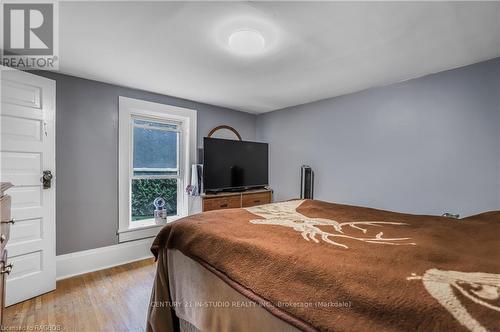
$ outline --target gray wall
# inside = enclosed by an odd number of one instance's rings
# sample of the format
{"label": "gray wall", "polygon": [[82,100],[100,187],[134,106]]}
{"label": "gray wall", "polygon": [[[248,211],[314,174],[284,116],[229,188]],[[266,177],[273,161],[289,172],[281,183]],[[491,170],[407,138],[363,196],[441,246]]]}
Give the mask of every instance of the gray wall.
{"label": "gray wall", "polygon": [[438,214],[449,211],[467,215],[500,208],[500,58],[493,60],[392,85],[259,115],[257,121],[257,139],[270,143],[270,180],[278,201],[299,196],[299,167],[303,164],[310,164],[315,171],[315,198],[324,200],[413,213]]}
{"label": "gray wall", "polygon": [[56,209],[57,255],[116,244],[118,220],[118,95],[189,108],[198,110],[198,145],[210,129],[220,124],[231,124],[248,140],[258,139],[270,143],[270,178],[277,200],[297,197],[299,193],[299,166],[309,163],[316,171],[316,199],[408,212],[438,214],[448,210],[466,215],[500,208],[500,58],[486,62],[401,83],[256,116],[236,111],[180,99],[49,72],[36,72],[57,82],[57,115],[56,150],[57,184]]}
{"label": "gray wall", "polygon": [[56,249],[57,255],[116,244],[118,239],[116,234],[118,226],[118,97],[123,96],[194,109],[198,110],[198,142],[201,147],[203,139],[213,127],[222,124],[227,124],[236,128],[244,139],[254,140],[256,131],[256,117],[250,114],[152,93],[112,85],[65,75],[45,72],[36,72],[36,74],[56,80],[57,107],[56,114],[56,163],[57,181],[56,204]]}

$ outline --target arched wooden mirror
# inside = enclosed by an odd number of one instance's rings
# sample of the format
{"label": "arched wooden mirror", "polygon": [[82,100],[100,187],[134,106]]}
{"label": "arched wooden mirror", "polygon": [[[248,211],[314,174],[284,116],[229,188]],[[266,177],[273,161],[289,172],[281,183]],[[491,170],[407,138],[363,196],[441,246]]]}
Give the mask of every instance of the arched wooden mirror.
{"label": "arched wooden mirror", "polygon": [[209,132],[208,137],[211,138],[231,139],[232,140],[242,140],[241,136],[238,132],[237,130],[230,126],[226,125],[221,125],[214,128]]}

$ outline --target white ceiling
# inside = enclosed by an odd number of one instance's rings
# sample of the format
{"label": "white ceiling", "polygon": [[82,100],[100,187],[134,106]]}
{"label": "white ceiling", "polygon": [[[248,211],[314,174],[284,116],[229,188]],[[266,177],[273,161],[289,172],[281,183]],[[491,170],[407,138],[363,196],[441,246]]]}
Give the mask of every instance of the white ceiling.
{"label": "white ceiling", "polygon": [[[60,2],[60,71],[69,74],[255,113],[260,113],[362,90],[370,87],[384,85],[500,56],[500,2],[295,2]],[[257,29],[264,34],[268,45],[265,53],[259,56],[247,57],[236,56],[228,51],[226,42],[228,33],[243,28]]]}

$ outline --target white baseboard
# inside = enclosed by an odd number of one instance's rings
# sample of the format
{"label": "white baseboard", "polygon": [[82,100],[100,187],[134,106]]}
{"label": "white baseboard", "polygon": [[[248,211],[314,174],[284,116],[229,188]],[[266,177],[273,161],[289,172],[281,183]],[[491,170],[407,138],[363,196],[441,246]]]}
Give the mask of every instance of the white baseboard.
{"label": "white baseboard", "polygon": [[122,243],[115,245],[93,249],[57,256],[56,259],[56,279],[59,280],[86,273],[104,269],[120,265],[147,258],[153,257],[150,251],[151,244],[154,238],[149,238]]}

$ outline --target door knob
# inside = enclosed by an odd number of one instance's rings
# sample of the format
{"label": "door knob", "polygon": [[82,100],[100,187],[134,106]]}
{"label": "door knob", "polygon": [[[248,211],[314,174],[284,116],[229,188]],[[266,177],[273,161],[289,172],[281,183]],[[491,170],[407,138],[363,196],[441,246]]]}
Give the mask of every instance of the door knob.
{"label": "door knob", "polygon": [[11,264],[10,262],[9,264],[4,266],[0,271],[0,274],[5,274],[9,275],[12,270],[13,266],[12,262]]}
{"label": "door knob", "polygon": [[43,189],[47,189],[51,188],[51,183],[53,176],[50,170],[45,170],[44,172],[43,170],[43,175],[41,180],[42,180],[43,185]]}

